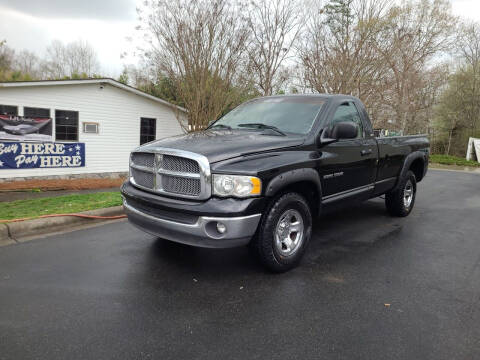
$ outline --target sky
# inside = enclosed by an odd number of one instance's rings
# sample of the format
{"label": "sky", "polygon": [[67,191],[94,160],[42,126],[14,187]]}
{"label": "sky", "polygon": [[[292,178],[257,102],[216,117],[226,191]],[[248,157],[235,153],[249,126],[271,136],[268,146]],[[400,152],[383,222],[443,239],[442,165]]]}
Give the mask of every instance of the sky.
{"label": "sky", "polygon": [[133,53],[133,43],[127,39],[135,36],[135,27],[137,23],[136,7],[135,0],[0,0],[0,40],[7,39],[7,45],[18,50],[27,49],[41,55],[45,53],[45,49],[52,40],[58,39],[66,43],[80,39],[88,41],[96,50],[103,74],[116,77],[121,71],[124,63],[136,62],[132,55],[122,60],[119,56],[124,52]]}
{"label": "sky", "polygon": [[452,9],[455,14],[471,20],[480,22],[480,0],[451,0],[452,5]]}
{"label": "sky", "polygon": [[[48,44],[55,39],[68,42],[80,39],[88,41],[97,51],[103,74],[107,76],[117,77],[120,73],[124,64],[135,63],[134,49],[135,45],[127,39],[135,38],[136,34],[135,27],[137,25],[135,0],[0,0],[0,40],[6,39],[9,46],[18,50],[27,49],[42,56]],[[480,0],[452,0],[452,8],[454,14],[480,22]],[[128,57],[121,59],[122,52],[127,52]]]}

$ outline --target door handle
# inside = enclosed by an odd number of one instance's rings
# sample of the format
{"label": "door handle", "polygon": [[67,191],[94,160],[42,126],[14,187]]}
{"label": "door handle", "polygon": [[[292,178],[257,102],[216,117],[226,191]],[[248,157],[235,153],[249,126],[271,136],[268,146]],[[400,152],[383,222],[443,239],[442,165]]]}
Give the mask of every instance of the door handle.
{"label": "door handle", "polygon": [[372,152],[372,150],[370,149],[366,150],[361,150],[361,156],[363,156],[370,155]]}

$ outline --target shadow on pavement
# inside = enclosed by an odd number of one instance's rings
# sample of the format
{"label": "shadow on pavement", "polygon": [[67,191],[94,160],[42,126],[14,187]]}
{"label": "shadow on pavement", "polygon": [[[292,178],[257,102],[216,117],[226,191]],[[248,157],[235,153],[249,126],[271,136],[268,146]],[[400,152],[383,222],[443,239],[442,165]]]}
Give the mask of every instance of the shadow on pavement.
{"label": "shadow on pavement", "polygon": [[[298,270],[304,270],[309,266],[322,265],[327,266],[346,259],[353,254],[365,251],[386,241],[393,240],[401,231],[404,219],[390,217],[386,212],[383,200],[377,199],[353,207],[326,214],[315,220],[312,238],[304,258]],[[226,277],[233,277],[245,275],[252,273],[267,273],[261,266],[257,264],[247,247],[228,249],[214,249],[198,248],[161,239],[156,239],[152,244],[148,253],[148,262],[152,272],[174,271],[180,273],[211,277],[219,276]]]}

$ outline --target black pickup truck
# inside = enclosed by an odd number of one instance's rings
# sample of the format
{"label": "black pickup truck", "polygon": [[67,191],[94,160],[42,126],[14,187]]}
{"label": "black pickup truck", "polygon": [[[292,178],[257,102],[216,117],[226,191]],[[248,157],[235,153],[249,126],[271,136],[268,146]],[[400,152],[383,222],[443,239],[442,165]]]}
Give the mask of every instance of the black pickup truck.
{"label": "black pickup truck", "polygon": [[239,106],[209,126],[207,130],[155,141],[141,146],[133,151],[130,158],[130,177],[122,186],[123,203],[130,222],[146,232],[173,241],[203,247],[221,248],[248,245],[268,269],[278,272],[289,270],[298,264],[307,248],[311,236],[313,220],[327,210],[349,205],[385,194],[386,208],[392,216],[408,216],[414,205],[417,186],[427,172],[429,152],[429,140],[423,135],[385,138],[375,138],[367,112],[360,100],[352,96],[334,95],[296,95],[257,98]]}

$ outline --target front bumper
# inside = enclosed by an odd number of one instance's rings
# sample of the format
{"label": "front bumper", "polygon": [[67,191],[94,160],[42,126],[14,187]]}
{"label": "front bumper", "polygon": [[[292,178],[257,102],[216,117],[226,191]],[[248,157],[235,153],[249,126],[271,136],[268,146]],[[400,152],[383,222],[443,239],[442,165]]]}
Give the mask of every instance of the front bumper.
{"label": "front bumper", "polygon": [[[153,216],[131,206],[124,200],[124,208],[130,222],[142,230],[146,232],[159,237],[177,242],[201,247],[218,248],[225,248],[246,245],[254,234],[260,220],[261,214],[239,217],[208,217],[200,216],[195,224],[189,224],[172,221]],[[226,227],[227,231],[222,234],[218,232],[216,228],[217,222],[223,223]]]}
{"label": "front bumper", "polygon": [[[142,230],[153,235],[169,240],[200,247],[217,248],[226,248],[240,246],[247,244],[255,233],[261,217],[261,211],[249,203],[241,202],[236,203],[235,209],[243,208],[256,211],[243,211],[239,213],[234,211],[224,212],[219,212],[221,207],[217,201],[208,205],[208,201],[202,204],[188,204],[184,202],[179,205],[173,202],[168,205],[162,197],[147,193],[140,194],[128,182],[122,186],[123,205],[128,218],[131,223]],[[223,234],[217,231],[217,222],[223,223],[227,229]],[[163,204],[154,203],[154,200],[159,201],[163,200]],[[140,198],[140,195],[150,198],[150,202],[145,198]],[[200,211],[202,209],[211,211]]]}

